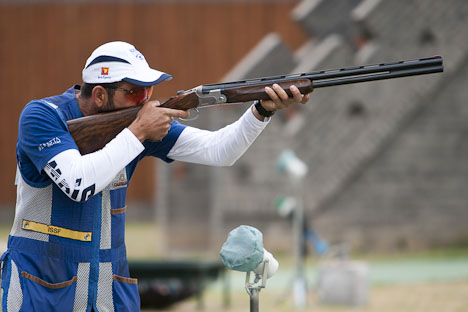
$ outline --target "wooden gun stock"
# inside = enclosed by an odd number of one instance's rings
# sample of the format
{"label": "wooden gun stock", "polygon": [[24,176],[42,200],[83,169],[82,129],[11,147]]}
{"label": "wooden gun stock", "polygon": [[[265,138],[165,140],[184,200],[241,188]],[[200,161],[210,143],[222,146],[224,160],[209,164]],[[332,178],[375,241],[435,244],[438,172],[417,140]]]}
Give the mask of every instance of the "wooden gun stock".
{"label": "wooden gun stock", "polygon": [[130,125],[136,117],[141,107],[133,107],[106,113],[102,113],[75,119],[71,120],[67,122],[69,131],[76,143],[81,154],[87,154],[101,149],[109,142],[119,134],[122,130]]}
{"label": "wooden gun stock", "polygon": [[[137,106],[109,112],[92,115],[67,121],[69,131],[74,139],[81,154],[87,154],[101,149],[134,121],[142,106]],[[187,93],[171,98],[159,106],[176,109],[187,110],[198,106],[197,98],[193,93],[187,92]]]}

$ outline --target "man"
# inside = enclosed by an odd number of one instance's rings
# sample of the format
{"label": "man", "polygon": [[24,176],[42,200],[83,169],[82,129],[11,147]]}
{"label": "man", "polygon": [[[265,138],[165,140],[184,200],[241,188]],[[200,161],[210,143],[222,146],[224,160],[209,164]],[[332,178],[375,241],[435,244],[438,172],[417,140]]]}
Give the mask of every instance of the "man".
{"label": "man", "polygon": [[[129,276],[124,239],[124,228],[127,186],[137,164],[144,156],[154,156],[169,162],[176,160],[219,166],[232,165],[245,151],[265,127],[272,112],[296,102],[306,103],[309,95],[302,95],[296,87],[290,87],[293,97],[289,98],[284,90],[277,85],[266,90],[272,100],[260,102],[250,108],[238,121],[215,132],[202,130],[180,124],[173,118],[188,117],[188,112],[158,107],[159,101],[149,101],[155,84],[172,78],[167,74],[150,68],[143,55],[130,44],[122,42],[111,42],[98,47],[89,57],[83,70],[83,85],[73,87],[60,95],[30,102],[20,115],[17,148],[17,199],[15,219],[9,238],[8,249],[1,259],[3,264],[2,305],[4,311],[138,311],[140,306],[137,282]],[[80,154],[67,128],[66,120],[137,105],[143,105],[135,120],[101,150],[85,155]]]}

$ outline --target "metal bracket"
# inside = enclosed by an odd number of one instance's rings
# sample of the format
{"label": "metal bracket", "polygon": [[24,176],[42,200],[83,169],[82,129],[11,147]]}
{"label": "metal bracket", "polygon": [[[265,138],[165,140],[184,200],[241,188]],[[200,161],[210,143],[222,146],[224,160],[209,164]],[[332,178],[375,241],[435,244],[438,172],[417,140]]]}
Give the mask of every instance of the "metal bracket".
{"label": "metal bracket", "polygon": [[250,312],[259,312],[259,294],[262,288],[265,288],[266,284],[269,259],[262,260],[264,265],[262,274],[255,274],[255,277],[252,283],[250,280],[250,271],[246,273],[245,289],[248,294],[250,298]]}
{"label": "metal bracket", "polygon": [[249,295],[250,293],[249,289],[255,289],[259,290],[263,288],[265,288],[266,284],[269,260],[265,259],[264,261],[263,259],[263,265],[264,265],[262,274],[255,274],[255,277],[252,283],[250,280],[250,271],[246,273],[245,287]]}
{"label": "metal bracket", "polygon": [[199,86],[195,88],[195,91],[198,97],[199,101],[199,107],[214,105],[219,104],[223,104],[227,102],[227,97],[223,94],[221,93],[221,89],[215,89],[204,93],[203,90],[203,86]]}

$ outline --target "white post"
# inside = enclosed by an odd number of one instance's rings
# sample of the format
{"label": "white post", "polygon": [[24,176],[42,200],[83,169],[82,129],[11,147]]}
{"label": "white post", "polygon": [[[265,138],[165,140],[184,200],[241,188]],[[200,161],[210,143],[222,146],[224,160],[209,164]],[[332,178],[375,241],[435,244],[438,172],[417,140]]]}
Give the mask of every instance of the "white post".
{"label": "white post", "polygon": [[307,288],[304,269],[304,202],[303,198],[304,194],[304,178],[307,174],[308,168],[306,164],[296,156],[294,152],[290,150],[283,151],[278,160],[278,168],[280,172],[284,172],[288,174],[292,182],[296,199],[296,205],[293,211],[293,224],[294,250],[296,270],[293,282],[293,293],[295,306],[301,308],[305,307],[307,303]]}

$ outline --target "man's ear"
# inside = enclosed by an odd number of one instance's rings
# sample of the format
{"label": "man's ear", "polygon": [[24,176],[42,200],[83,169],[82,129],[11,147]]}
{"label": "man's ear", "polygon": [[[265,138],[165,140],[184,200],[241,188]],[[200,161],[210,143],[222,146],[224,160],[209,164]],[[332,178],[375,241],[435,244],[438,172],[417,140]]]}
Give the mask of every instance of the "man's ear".
{"label": "man's ear", "polygon": [[149,88],[148,95],[148,100],[151,100],[151,98],[153,91],[154,86],[152,86]]}
{"label": "man's ear", "polygon": [[93,100],[97,107],[102,108],[108,101],[108,95],[107,91],[104,87],[97,85],[99,86],[95,86],[92,91],[92,96]]}

